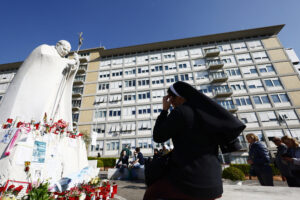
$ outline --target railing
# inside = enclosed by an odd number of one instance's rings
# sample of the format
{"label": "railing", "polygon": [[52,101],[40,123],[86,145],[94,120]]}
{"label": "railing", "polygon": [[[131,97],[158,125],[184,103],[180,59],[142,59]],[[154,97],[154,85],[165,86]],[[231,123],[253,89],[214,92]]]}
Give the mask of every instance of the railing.
{"label": "railing", "polygon": [[211,73],[209,76],[210,81],[214,82],[219,81],[224,81],[228,79],[228,77],[226,73],[222,72],[217,72],[215,73]]}
{"label": "railing", "polygon": [[232,94],[233,93],[231,88],[221,88],[217,89],[213,89],[213,92],[214,96],[227,96]]}

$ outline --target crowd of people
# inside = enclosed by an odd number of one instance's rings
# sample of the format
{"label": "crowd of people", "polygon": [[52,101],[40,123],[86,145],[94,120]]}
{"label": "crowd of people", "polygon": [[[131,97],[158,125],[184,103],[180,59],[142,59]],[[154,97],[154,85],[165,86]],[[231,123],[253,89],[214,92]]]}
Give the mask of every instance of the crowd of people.
{"label": "crowd of people", "polygon": [[[300,187],[300,151],[299,142],[294,138],[287,136],[283,136],[282,138],[274,137],[272,140],[277,147],[277,151],[274,163],[279,170],[282,176],[283,180],[286,180],[289,187]],[[252,133],[246,134],[246,138],[249,143],[249,157],[248,162],[251,166],[250,171],[250,175],[257,176],[259,181],[261,185],[266,186],[274,186],[272,170],[270,166],[271,158],[268,149],[261,143],[256,135]]]}

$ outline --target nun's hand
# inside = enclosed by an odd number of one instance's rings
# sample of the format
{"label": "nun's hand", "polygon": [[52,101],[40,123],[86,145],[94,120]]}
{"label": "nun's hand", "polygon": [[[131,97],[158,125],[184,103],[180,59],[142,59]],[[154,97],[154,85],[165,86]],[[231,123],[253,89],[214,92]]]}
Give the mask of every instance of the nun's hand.
{"label": "nun's hand", "polygon": [[166,111],[170,108],[170,103],[171,105],[170,100],[168,95],[166,96],[164,96],[163,99],[163,110],[167,110]]}

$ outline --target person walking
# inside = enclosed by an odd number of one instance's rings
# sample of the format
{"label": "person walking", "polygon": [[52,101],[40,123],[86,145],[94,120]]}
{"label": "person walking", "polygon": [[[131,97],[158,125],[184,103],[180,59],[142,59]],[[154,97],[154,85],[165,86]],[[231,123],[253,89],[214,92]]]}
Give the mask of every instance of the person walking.
{"label": "person walking", "polygon": [[[156,143],[162,143],[172,139],[174,147],[172,153],[168,154],[170,156],[168,168],[164,171],[160,177],[149,185],[144,195],[144,200],[153,199],[215,199],[221,197],[223,190],[221,172],[222,172],[220,163],[218,159],[218,148],[220,144],[228,151],[232,151],[237,150],[241,147],[238,142],[237,138],[246,126],[230,113],[214,101],[198,91],[192,86],[187,83],[179,81],[170,86],[167,96],[163,97],[163,109],[157,119],[154,127],[153,138]],[[173,107],[172,111],[167,114],[171,104]]]}
{"label": "person walking", "polygon": [[264,186],[274,186],[273,182],[273,178],[272,169],[270,166],[270,159],[269,152],[265,146],[261,143],[256,135],[252,133],[246,134],[246,138],[250,145],[249,146],[249,154],[248,163],[252,165],[254,171],[258,178],[261,185]]}

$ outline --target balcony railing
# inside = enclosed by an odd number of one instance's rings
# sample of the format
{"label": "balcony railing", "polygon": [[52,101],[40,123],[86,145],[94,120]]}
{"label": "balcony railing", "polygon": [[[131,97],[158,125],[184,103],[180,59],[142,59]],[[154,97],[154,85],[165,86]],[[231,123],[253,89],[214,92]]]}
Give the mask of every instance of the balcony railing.
{"label": "balcony railing", "polygon": [[79,67],[77,73],[85,73],[87,69],[87,65],[79,65]]}
{"label": "balcony railing", "polygon": [[213,83],[219,82],[223,82],[228,80],[228,77],[226,73],[222,72],[214,72],[216,73],[211,73],[209,76],[210,81]]}
{"label": "balcony railing", "polygon": [[75,97],[81,97],[83,93],[83,88],[79,89],[75,89],[75,91],[73,88],[73,91],[72,96]]}
{"label": "balcony railing", "polygon": [[203,55],[206,57],[212,57],[217,56],[221,53],[220,52],[219,48],[215,47],[214,48],[204,49],[205,54]]}
{"label": "balcony railing", "polygon": [[83,85],[85,80],[85,78],[75,78],[74,83],[73,81],[73,85]]}
{"label": "balcony railing", "polygon": [[217,60],[207,60],[206,63],[207,67],[209,70],[220,69],[224,66],[224,62],[219,59],[215,59]]}
{"label": "balcony railing", "polygon": [[213,96],[216,97],[227,97],[232,95],[232,93],[233,93],[231,88],[220,88],[222,89],[217,88],[219,89],[214,89],[213,92]]}

